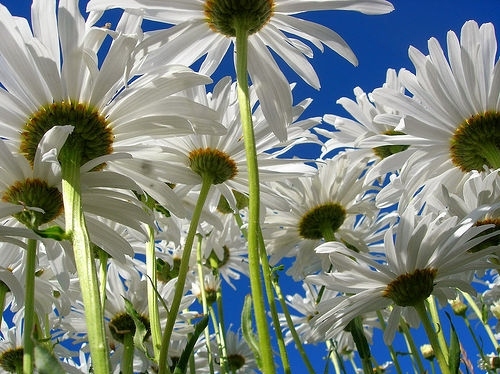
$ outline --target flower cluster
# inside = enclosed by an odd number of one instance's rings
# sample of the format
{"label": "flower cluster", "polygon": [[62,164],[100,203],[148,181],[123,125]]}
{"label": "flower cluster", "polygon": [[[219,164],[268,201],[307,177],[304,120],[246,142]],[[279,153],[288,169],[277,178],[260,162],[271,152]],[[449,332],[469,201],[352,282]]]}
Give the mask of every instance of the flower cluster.
{"label": "flower cluster", "polygon": [[[388,13],[394,9],[386,0],[189,0],[169,2],[158,0],[89,0],[84,18],[77,0],[33,1],[31,21],[14,16],[0,3],[0,218],[0,290],[1,316],[0,367],[4,372],[107,373],[275,373],[278,368],[290,373],[287,351],[293,343],[309,372],[315,373],[303,345],[325,344],[327,359],[340,374],[348,364],[365,373],[382,372],[391,365],[399,372],[424,372],[436,362],[443,373],[456,373],[461,365],[471,365],[471,357],[460,350],[453,321],[441,318],[447,307],[465,320],[478,318],[492,342],[477,344],[480,368],[495,371],[500,349],[490,317],[500,321],[500,284],[497,270],[500,263],[500,70],[494,26],[467,20],[459,34],[448,32],[446,49],[432,37],[425,52],[409,47],[413,71],[388,69],[385,85],[367,93],[357,86],[354,100],[346,97],[337,100],[353,118],[332,115],[302,118],[312,99],[299,98],[275,59],[276,54],[308,84],[319,90],[319,79],[308,59],[314,54],[310,46],[330,48],[355,65],[357,58],[343,39],[327,27],[296,17],[301,12],[343,9],[371,15]],[[249,278],[251,291],[242,308],[240,329],[226,323],[223,314],[234,307],[223,291],[238,288],[241,277]],[[236,74],[213,82],[211,77],[229,50],[234,50]],[[385,364],[377,363],[369,348],[379,331],[391,357]],[[295,147],[306,144],[322,148],[315,159],[293,157]],[[281,290],[280,275],[292,277],[299,291],[290,296]],[[411,332],[423,325],[429,344],[416,349]],[[117,8],[122,9],[117,25],[104,24],[107,14]],[[392,345],[397,333],[405,336],[407,347],[395,350]],[[432,324],[447,325],[451,343]],[[157,28],[145,30],[151,20]]]}

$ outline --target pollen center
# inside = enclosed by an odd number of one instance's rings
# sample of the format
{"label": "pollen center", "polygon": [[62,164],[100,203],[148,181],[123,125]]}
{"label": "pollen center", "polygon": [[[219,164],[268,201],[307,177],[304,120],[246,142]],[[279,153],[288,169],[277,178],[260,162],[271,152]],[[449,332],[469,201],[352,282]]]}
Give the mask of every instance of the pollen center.
{"label": "pollen center", "polygon": [[480,114],[477,114],[466,120],[458,126],[450,141],[450,147],[451,159],[454,165],[460,168],[462,171],[467,172],[474,170],[482,170],[485,165],[488,167],[495,169],[500,167],[500,112],[488,111]]}
{"label": "pollen center", "polygon": [[[389,144],[391,145],[378,146],[380,147],[373,148],[373,153],[381,159],[383,159],[397,153],[401,152],[405,150],[409,147],[409,145],[405,145]],[[384,132],[384,135],[394,136],[401,135],[406,135],[405,133],[398,131],[393,130],[389,130],[389,131]]]}
{"label": "pollen center", "polygon": [[250,35],[258,31],[269,21],[273,14],[274,4],[274,0],[206,0],[204,6],[204,12],[206,20],[212,30],[227,36],[232,37],[236,37],[235,24],[244,25]]}
{"label": "pollen center", "polygon": [[486,217],[483,219],[478,221],[473,225],[478,226],[490,224],[493,224],[494,226],[480,233],[478,236],[482,236],[496,232],[498,234],[491,237],[476,245],[469,250],[469,252],[477,252],[485,249],[492,246],[496,246],[500,245],[500,217]]}
{"label": "pollen center", "polygon": [[236,354],[229,354],[227,360],[228,358],[228,364],[230,372],[236,372],[244,366],[246,362],[245,357],[239,354],[235,353]]}
{"label": "pollen center", "polygon": [[63,212],[63,201],[61,192],[55,187],[48,186],[46,182],[38,179],[25,179],[27,180],[17,182],[13,185],[6,189],[2,196],[2,200],[13,204],[22,205],[26,207],[34,207],[43,209],[44,212],[32,210],[25,208],[22,212],[14,214],[15,218],[28,227],[32,228],[36,228],[43,224],[50,222]]}
{"label": "pollen center", "polygon": [[437,273],[437,269],[429,268],[424,269],[418,269],[413,272],[400,275],[387,286],[383,293],[383,296],[392,299],[396,305],[403,306],[403,307],[416,305],[430,296],[434,287],[434,280]]}
{"label": "pollen center", "polygon": [[38,145],[44,134],[54,126],[61,126],[70,125],[75,127],[65,143],[64,147],[70,147],[73,149],[79,149],[81,153],[81,164],[103,155],[110,154],[112,151],[113,135],[106,119],[94,108],[85,104],[62,101],[46,105],[39,108],[29,119],[25,124],[21,136],[21,143],[20,150],[32,165]]}
{"label": "pollen center", "polygon": [[194,172],[203,177],[207,177],[211,178],[213,184],[219,184],[231,179],[236,176],[238,171],[236,163],[232,160],[228,154],[219,150],[210,148],[195,149],[189,153],[189,166]]}
{"label": "pollen center", "polygon": [[335,233],[343,223],[346,217],[346,211],[339,203],[327,203],[313,208],[308,211],[303,215],[299,224],[299,234],[305,239],[317,240],[330,236],[329,233]]}

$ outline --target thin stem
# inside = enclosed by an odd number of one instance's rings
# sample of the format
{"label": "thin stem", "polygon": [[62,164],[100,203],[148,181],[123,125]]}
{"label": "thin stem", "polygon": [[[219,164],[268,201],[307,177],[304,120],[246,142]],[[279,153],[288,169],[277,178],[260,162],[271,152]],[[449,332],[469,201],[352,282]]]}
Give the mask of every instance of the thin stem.
{"label": "thin stem", "polygon": [[443,374],[451,374],[448,365],[447,360],[443,353],[435,331],[429,318],[428,313],[426,309],[424,299],[413,306],[417,312],[421,320],[425,330],[430,343],[433,348],[435,356]]}
{"label": "thin stem", "polygon": [[0,324],[1,326],[3,316],[3,312],[5,308],[6,295],[10,290],[8,286],[2,281],[0,281],[0,312],[1,310],[0,317]]}
{"label": "thin stem", "polygon": [[[388,346],[389,351],[396,370],[398,374],[402,374],[403,373],[401,368],[397,357],[397,353],[395,352],[391,342]],[[382,314],[380,310],[376,312],[378,320],[381,326],[382,331],[385,332],[386,328],[386,323]],[[424,371],[419,371],[422,372]]]}
{"label": "thin stem", "polygon": [[120,374],[133,374],[133,369],[134,347],[133,334],[127,333],[123,335],[124,342],[123,340],[124,349],[120,366]]}
{"label": "thin stem", "polygon": [[269,305],[277,339],[278,347],[283,367],[283,372],[287,374],[291,373],[288,357],[282,332],[280,327],[279,318],[274,297],[273,286],[272,281],[275,277],[275,275],[271,274],[270,267],[268,262],[267,253],[265,250],[265,245],[261,230],[259,230],[259,236],[260,254],[263,276],[267,299]]}
{"label": "thin stem", "polygon": [[[209,309],[203,280],[204,278],[202,258],[202,239],[200,235],[198,235],[197,252],[197,265],[198,277],[200,281],[201,302],[202,306],[203,315],[207,315],[209,313]],[[212,350],[210,342],[210,332],[208,327],[204,330],[205,338],[205,343],[207,351],[208,365],[209,365],[210,373],[214,373],[213,357]]]}
{"label": "thin stem", "polygon": [[65,146],[64,158],[61,154],[62,180],[62,190],[67,233],[71,235],[77,272],[80,282],[86,322],[93,369],[95,374],[110,374],[109,354],[107,349],[105,328],[101,303],[95,262],[82,208],[80,176],[80,161],[79,150],[73,151]]}
{"label": "thin stem", "polygon": [[258,235],[259,229],[259,219],[260,197],[259,174],[255,141],[249,96],[247,69],[248,35],[245,25],[235,22],[236,38],[236,58],[237,92],[243,131],[243,135],[247,161],[249,192],[248,223],[248,248],[249,274],[252,297],[262,362],[262,371],[267,374],[275,373],[275,368],[268,324],[261,281]]}
{"label": "thin stem", "polygon": [[187,234],[184,249],[182,255],[176,286],[165,329],[163,333],[159,361],[159,374],[164,374],[170,372],[167,361],[171,337],[180,305],[184,292],[184,288],[189,268],[189,262],[193,244],[201,214],[213,180],[211,176],[204,175],[202,178],[202,183],[198,199],[190,222],[190,226]]}
{"label": "thin stem", "polygon": [[148,311],[149,315],[152,341],[155,361],[158,361],[160,353],[161,343],[161,326],[160,322],[157,289],[156,255],[155,254],[154,228],[148,225],[148,237],[149,239],[146,245],[146,273],[149,280],[147,284]]}
{"label": "thin stem", "polygon": [[219,347],[221,355],[221,373],[228,371],[228,358],[226,342],[226,330],[225,325],[223,305],[222,298],[222,287],[219,287],[216,293],[216,298],[218,317],[217,321],[218,325],[218,329],[220,334]]}
{"label": "thin stem", "polygon": [[273,277],[273,286],[281,307],[284,313],[288,328],[292,336],[295,346],[304,362],[309,373],[314,374],[315,372],[313,367],[309,360],[308,356],[304,349],[302,342],[296,330],[293,322],[287,305],[280,287],[278,281],[277,277]]}
{"label": "thin stem", "polygon": [[26,374],[32,373],[34,368],[34,344],[35,317],[35,276],[37,252],[37,239],[28,239],[27,248],[27,252],[25,268],[25,288],[26,292],[25,297],[24,332],[23,341],[23,372]]}
{"label": "thin stem", "polygon": [[426,372],[418,350],[416,346],[412,335],[409,329],[407,322],[401,318],[399,325],[402,331],[407,345],[410,351],[413,364],[418,366],[415,372],[420,373]]}
{"label": "thin stem", "polygon": [[500,351],[500,348],[493,332],[489,324],[483,321],[481,311],[475,301],[469,293],[463,291],[461,292],[468,304],[473,310],[476,314],[478,318],[482,321],[483,326],[489,337],[497,353]]}

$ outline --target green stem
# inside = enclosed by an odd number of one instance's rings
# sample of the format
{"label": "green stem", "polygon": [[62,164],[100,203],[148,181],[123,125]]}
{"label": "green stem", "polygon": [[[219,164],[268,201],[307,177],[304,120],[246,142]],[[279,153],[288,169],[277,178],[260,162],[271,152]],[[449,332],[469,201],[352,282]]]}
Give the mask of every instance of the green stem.
{"label": "green stem", "polygon": [[260,255],[263,274],[264,283],[267,297],[267,301],[269,305],[277,339],[277,342],[284,373],[286,374],[290,374],[291,370],[285,344],[280,326],[279,317],[277,312],[276,303],[274,298],[273,285],[272,281],[276,276],[271,273],[266,251],[265,250],[265,245],[261,230],[259,230],[259,243],[261,250],[259,251]]}
{"label": "green stem", "polygon": [[62,181],[62,190],[67,233],[71,235],[77,272],[80,282],[89,342],[94,374],[110,374],[109,355],[106,342],[105,328],[101,303],[95,262],[82,208],[80,176],[80,158],[78,152],[74,152],[69,148],[64,147],[64,158],[61,153]]}
{"label": "green stem", "polygon": [[267,318],[261,281],[258,238],[259,226],[260,193],[259,178],[259,173],[255,141],[249,96],[247,69],[248,37],[247,28],[239,22],[235,22],[236,38],[236,58],[237,92],[243,131],[243,135],[247,161],[249,192],[248,223],[248,254],[250,283],[261,357],[262,361],[262,371],[267,374],[275,373],[275,367]]}
{"label": "green stem", "polygon": [[[403,373],[401,368],[397,357],[397,353],[395,352],[393,347],[392,344],[389,344],[388,347],[391,357],[393,363],[398,374],[402,374]],[[386,328],[386,323],[382,314],[380,310],[376,312],[378,319],[378,320],[381,326],[382,331],[385,332]],[[422,372],[424,371],[419,371]]]}
{"label": "green stem", "polygon": [[196,234],[198,225],[204,204],[213,181],[212,176],[202,175],[202,183],[198,199],[193,214],[191,218],[190,225],[186,238],[184,249],[182,254],[181,261],[174,294],[167,321],[162,338],[159,360],[159,374],[164,374],[170,372],[167,361],[171,337],[182,298],[184,294],[184,288],[189,268],[189,262],[191,255],[192,248]]}
{"label": "green stem", "polygon": [[438,338],[430,320],[426,309],[424,299],[413,306],[417,312],[421,320],[425,330],[430,343],[433,348],[434,354],[440,367],[443,374],[451,374],[448,365],[447,360],[442,351]]}
{"label": "green stem", "polygon": [[[203,278],[204,280],[203,266],[202,259],[203,261],[202,250],[202,239],[200,235],[198,235],[197,252],[197,263],[198,279],[200,280],[200,284],[201,300],[203,315],[207,315],[209,312],[209,310]],[[208,357],[208,364],[210,371],[210,373],[214,373],[213,357],[212,350],[210,343],[210,333],[209,328],[204,329],[205,339],[205,343],[207,351]]]}
{"label": "green stem", "polygon": [[500,348],[493,332],[490,326],[487,322],[483,321],[481,310],[479,308],[477,304],[470,294],[462,291],[462,294],[470,307],[471,307],[476,314],[478,318],[482,321],[483,326],[489,337],[497,353],[500,351]]}
{"label": "green stem", "polygon": [[99,272],[100,286],[101,306],[103,314],[102,317],[104,320],[104,313],[106,301],[106,291],[107,275],[108,271],[107,264],[109,257],[108,253],[99,248],[97,249],[98,253],[99,263]]}
{"label": "green stem", "polygon": [[273,277],[273,286],[281,307],[285,316],[286,322],[293,339],[295,346],[299,353],[309,373],[313,374],[315,373],[314,369],[311,364],[307,354],[304,349],[302,342],[296,330],[293,322],[287,305],[280,287],[278,281],[277,277]]}
{"label": "green stem", "polygon": [[217,319],[219,334],[220,334],[219,343],[219,348],[221,356],[221,374],[229,370],[228,367],[228,358],[226,342],[226,330],[224,316],[224,311],[222,299],[222,287],[219,287],[216,294],[216,298],[218,319]]}
{"label": "green stem", "polygon": [[[429,296],[426,301],[428,303],[430,316],[433,323],[437,326],[441,326],[440,318],[439,315],[438,310],[434,296]],[[436,333],[441,349],[443,353],[447,358],[448,355],[448,343],[444,334],[444,329],[439,328],[437,333]]]}
{"label": "green stem", "polygon": [[25,268],[25,310],[24,321],[23,352],[23,372],[26,374],[33,373],[34,365],[34,350],[35,344],[34,340],[35,320],[35,277],[37,253],[37,239],[28,239],[27,248],[27,254]]}
{"label": "green stem", "polygon": [[409,329],[407,322],[401,318],[399,325],[402,331],[407,345],[411,354],[410,356],[412,359],[413,364],[417,366],[416,370],[414,366],[415,373],[424,373],[425,369],[419,352],[416,346],[412,335]]}
{"label": "green stem", "polygon": [[123,341],[124,349],[120,366],[120,374],[133,374],[134,344],[134,337],[132,333],[127,333],[123,335]]}
{"label": "green stem", "polygon": [[5,308],[6,295],[10,290],[9,288],[4,282],[0,281],[0,312],[1,310],[0,317],[0,326],[2,321],[3,316],[3,312]]}
{"label": "green stem", "polygon": [[362,324],[362,320],[360,316],[358,316],[351,320],[347,326],[353,337],[359,356],[360,356],[363,368],[363,372],[366,374],[373,373],[373,366],[371,360],[371,354],[368,342],[364,333],[363,325]]}
{"label": "green stem", "polygon": [[155,362],[157,362],[159,358],[161,346],[161,326],[160,322],[157,289],[156,255],[155,254],[154,228],[148,225],[148,235],[149,239],[146,245],[146,273],[149,280],[147,285],[148,310],[150,322],[151,335],[153,346]]}

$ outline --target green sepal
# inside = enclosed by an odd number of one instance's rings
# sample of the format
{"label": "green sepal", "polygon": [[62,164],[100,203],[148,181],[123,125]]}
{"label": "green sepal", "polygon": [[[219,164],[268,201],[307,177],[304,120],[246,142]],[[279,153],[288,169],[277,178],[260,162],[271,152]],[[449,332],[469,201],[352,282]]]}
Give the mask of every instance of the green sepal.
{"label": "green sepal", "polygon": [[245,298],[241,316],[242,334],[245,340],[252,350],[259,368],[263,367],[262,366],[262,361],[260,355],[260,350],[258,340],[256,334],[254,334],[252,327],[252,296],[248,294]]}
{"label": "green sepal", "polygon": [[42,230],[37,229],[33,229],[34,232],[38,235],[44,238],[54,239],[54,240],[58,241],[69,240],[71,236],[67,234],[64,229],[63,229],[59,226],[55,225],[57,226],[52,226]]}
{"label": "green sepal", "polygon": [[50,353],[50,352],[45,346],[41,345],[36,345],[34,349],[35,365],[39,374],[66,374],[62,367],[58,359]]}
{"label": "green sepal", "polygon": [[174,374],[185,374],[187,370],[188,364],[195,345],[199,337],[203,332],[207,326],[209,318],[207,314],[200,319],[200,320],[195,326],[194,332],[193,332],[188,341],[185,348],[182,353],[175,367]]}

